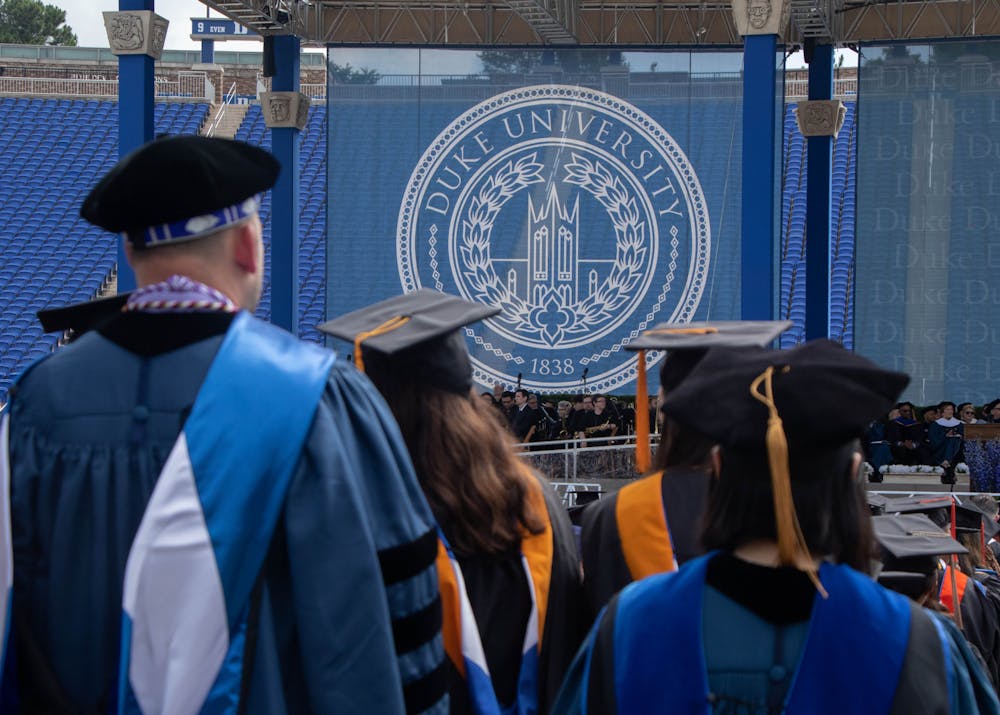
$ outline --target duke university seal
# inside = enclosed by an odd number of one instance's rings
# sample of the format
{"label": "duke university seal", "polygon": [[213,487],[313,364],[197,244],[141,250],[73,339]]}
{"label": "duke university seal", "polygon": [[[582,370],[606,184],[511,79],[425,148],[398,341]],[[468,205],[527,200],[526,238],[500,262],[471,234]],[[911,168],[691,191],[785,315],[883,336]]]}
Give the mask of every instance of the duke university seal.
{"label": "duke university seal", "polygon": [[[621,349],[654,322],[692,320],[705,287],[711,250],[709,214],[699,181],[684,152],[661,125],[629,102],[599,91],[575,86],[538,85],[505,92],[482,102],[455,119],[432,141],[414,169],[403,196],[397,227],[397,260],[402,287],[407,291],[429,287],[502,308],[502,313],[466,330],[475,343],[473,358],[474,378],[482,385],[522,383],[525,388],[547,392],[579,391],[584,381],[590,391],[612,391],[635,380],[637,358]],[[646,359],[653,365],[660,357],[651,353]]]}

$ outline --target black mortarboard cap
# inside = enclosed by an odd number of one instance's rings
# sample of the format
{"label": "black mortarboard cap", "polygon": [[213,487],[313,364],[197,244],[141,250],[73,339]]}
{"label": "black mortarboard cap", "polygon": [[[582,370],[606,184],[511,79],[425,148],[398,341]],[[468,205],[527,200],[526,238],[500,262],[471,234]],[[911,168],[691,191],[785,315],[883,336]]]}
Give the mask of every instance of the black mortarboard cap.
{"label": "black mortarboard cap", "polygon": [[945,516],[941,519],[936,520],[939,526],[949,522],[950,518],[946,514],[950,509],[954,499],[949,495],[941,496],[923,495],[904,497],[892,497],[887,499],[884,511],[888,514],[905,514],[916,513],[930,516],[940,514]]}
{"label": "black mortarboard cap", "polygon": [[427,289],[416,291],[392,298],[333,319],[319,326],[320,331],[355,344],[356,356],[361,358],[363,368],[380,388],[389,388],[398,383],[421,383],[440,389],[462,394],[467,393],[472,386],[472,369],[462,327],[499,313],[499,309]]}
{"label": "black mortarboard cap", "polygon": [[[796,566],[807,571],[820,593],[824,593],[796,516],[791,484],[790,455],[840,447],[859,437],[873,418],[886,411],[909,381],[906,375],[886,371],[829,340],[815,340],[786,351],[751,348],[712,348],[677,389],[665,397],[664,414],[727,447],[767,454],[773,496],[779,564]],[[798,470],[794,478],[801,479],[810,477]]]}
{"label": "black mortarboard cap", "polygon": [[881,571],[877,577],[877,582],[883,587],[906,596],[912,600],[916,601],[924,595],[928,587],[928,574],[902,571]]}
{"label": "black mortarboard cap", "polygon": [[[969,498],[968,500],[960,503],[960,511],[965,511],[971,517],[972,512],[977,512],[981,518],[982,525],[986,539],[994,538],[1000,531],[1000,526],[990,514]],[[958,517],[959,526],[962,526],[962,516]]]}
{"label": "black mortarboard cap", "polygon": [[889,499],[885,508],[886,514],[923,514],[941,528],[950,528],[951,518],[951,509],[953,498],[955,503],[956,532],[973,533],[979,532],[982,527],[988,539],[1000,532],[1000,526],[990,518],[971,501],[963,502],[957,497],[947,496],[938,497],[926,496],[905,497]]}
{"label": "black mortarboard cap", "polygon": [[866,492],[866,500],[872,516],[880,515],[885,513],[885,507],[888,501],[888,498],[880,494],[873,492]]}
{"label": "black mortarboard cap", "polygon": [[881,559],[884,569],[877,578],[880,585],[903,594],[914,600],[919,600],[933,584],[932,574],[939,569],[939,559],[945,555],[967,553],[966,549],[926,515],[917,513],[876,516],[872,520],[874,535],[881,547]]}
{"label": "black mortarboard cap", "polygon": [[872,518],[872,524],[876,540],[891,557],[898,559],[926,556],[941,556],[949,554],[967,554],[967,549],[954,539],[938,525],[925,515],[916,513],[878,516]]}
{"label": "black mortarboard cap", "polygon": [[648,402],[646,377],[645,350],[664,350],[668,353],[660,368],[660,384],[665,393],[671,392],[686,378],[711,347],[725,346],[734,347],[764,347],[792,325],[792,321],[713,321],[688,323],[661,323],[644,332],[626,346],[626,350],[641,351],[638,360],[636,419],[637,445],[636,461],[640,472],[647,471],[650,460],[648,436],[649,431]]}
{"label": "black mortarboard cap", "polygon": [[124,234],[133,245],[146,247],[194,239],[241,221],[257,211],[257,195],[275,185],[281,165],[269,152],[240,141],[191,135],[180,135],[155,140],[140,147],[119,161],[88,194],[81,208],[81,216],[91,223],[112,232]]}
{"label": "black mortarboard cap", "polygon": [[130,293],[123,293],[110,297],[97,299],[61,307],[45,309],[37,312],[37,316],[45,333],[72,331],[76,338],[119,313],[129,297]]}
{"label": "black mortarboard cap", "polygon": [[711,321],[707,322],[675,323],[661,323],[644,332],[625,346],[627,350],[659,350],[706,349],[714,347],[763,347],[768,345],[782,333],[792,326],[792,321]]}
{"label": "black mortarboard cap", "polygon": [[[828,340],[814,340],[787,351],[746,348],[714,348],[703,358],[684,382],[665,399],[664,411],[670,417],[714,439],[720,444],[749,450],[764,449],[768,431],[770,410],[761,399],[769,376],[776,414],[782,422],[789,449],[834,448],[860,436],[871,421],[889,410],[909,381],[906,374],[888,371]],[[756,397],[750,387],[760,378]]]}

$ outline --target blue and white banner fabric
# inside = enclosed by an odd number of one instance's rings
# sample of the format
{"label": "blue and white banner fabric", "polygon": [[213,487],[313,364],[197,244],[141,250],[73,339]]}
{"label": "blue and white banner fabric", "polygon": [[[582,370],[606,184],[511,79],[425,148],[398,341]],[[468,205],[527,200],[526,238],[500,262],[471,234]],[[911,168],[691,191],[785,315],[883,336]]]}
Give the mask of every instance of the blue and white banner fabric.
{"label": "blue and white banner fabric", "polygon": [[191,413],[161,473],[133,543],[126,567],[123,594],[122,669],[119,686],[119,711],[173,715],[236,712],[239,702],[245,625],[253,585],[261,569],[296,465],[334,358],[333,354],[302,342],[241,312],[234,320],[202,386]]}
{"label": "blue and white banner fabric", "polygon": [[9,434],[9,413],[0,411],[0,580],[0,636],[0,675],[4,672],[8,644],[13,576],[13,566],[10,495]]}
{"label": "blue and white banner fabric", "polygon": [[460,565],[445,541],[450,562],[455,575],[460,603],[460,626],[462,655],[465,667],[466,685],[475,715],[535,715],[538,711],[539,626],[536,590],[527,558],[522,555],[521,560],[528,582],[532,605],[525,632],[518,682],[518,694],[516,702],[504,710],[498,702],[482,644],[478,627],[466,589]]}

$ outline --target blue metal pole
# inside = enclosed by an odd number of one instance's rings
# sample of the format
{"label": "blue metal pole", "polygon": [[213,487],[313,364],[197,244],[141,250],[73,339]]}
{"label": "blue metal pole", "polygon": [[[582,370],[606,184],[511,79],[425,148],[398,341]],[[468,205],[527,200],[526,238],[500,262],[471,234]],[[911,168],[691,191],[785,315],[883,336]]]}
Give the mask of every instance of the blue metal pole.
{"label": "blue metal pole", "polygon": [[[152,140],[154,133],[154,59],[147,55],[121,55],[119,59],[119,157],[123,157],[140,146]],[[124,239],[118,238],[118,292],[130,291],[136,287],[135,277],[125,258]],[[154,10],[154,0],[119,0],[119,11]]]}
{"label": "blue metal pole", "polygon": [[[832,156],[833,137],[808,137],[807,142],[807,206],[806,229],[806,303],[805,336],[807,340],[829,337],[829,314],[831,215]],[[808,95],[809,100],[828,100],[832,98],[833,88],[833,45],[817,45],[809,64]]]}
{"label": "blue metal pole", "polygon": [[214,40],[202,40],[201,45],[201,63],[206,64],[214,64]]}
{"label": "blue metal pole", "polygon": [[[300,132],[295,128],[274,128],[272,132],[272,151],[282,166],[278,182],[272,190],[271,242],[271,322],[295,334],[298,334],[298,262],[299,244],[298,221],[299,152]],[[272,80],[272,91],[298,91],[300,87],[300,40],[296,36],[275,36],[274,43],[276,73]]]}
{"label": "blue metal pole", "polygon": [[777,37],[773,35],[747,35],[744,46],[743,117],[741,287],[741,314],[743,319],[758,320],[772,319],[774,298],[774,247],[775,239],[774,196],[776,152],[776,63]]}

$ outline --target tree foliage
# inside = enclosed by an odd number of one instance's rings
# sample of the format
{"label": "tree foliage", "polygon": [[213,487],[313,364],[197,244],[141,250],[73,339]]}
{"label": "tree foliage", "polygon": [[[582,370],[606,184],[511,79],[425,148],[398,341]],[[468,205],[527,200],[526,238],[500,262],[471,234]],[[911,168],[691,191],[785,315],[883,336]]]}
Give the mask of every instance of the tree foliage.
{"label": "tree foliage", "polygon": [[373,85],[378,82],[380,75],[376,70],[365,68],[354,69],[350,63],[343,65],[338,65],[334,63],[331,70],[333,74],[335,84],[356,84]]}
{"label": "tree foliage", "polygon": [[477,55],[483,66],[482,72],[490,76],[515,75],[526,74],[538,67],[548,64],[556,65],[569,74],[597,74],[604,65],[621,62],[620,54],[613,60],[606,50],[570,49],[556,51],[548,50],[483,50]]}
{"label": "tree foliage", "polygon": [[64,10],[53,5],[45,4],[40,0],[0,0],[0,43],[43,45],[43,44],[75,46],[78,38],[69,26],[65,25],[66,14]]}

